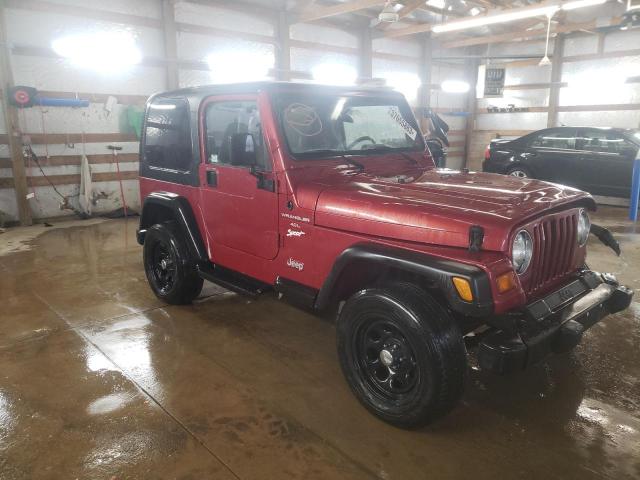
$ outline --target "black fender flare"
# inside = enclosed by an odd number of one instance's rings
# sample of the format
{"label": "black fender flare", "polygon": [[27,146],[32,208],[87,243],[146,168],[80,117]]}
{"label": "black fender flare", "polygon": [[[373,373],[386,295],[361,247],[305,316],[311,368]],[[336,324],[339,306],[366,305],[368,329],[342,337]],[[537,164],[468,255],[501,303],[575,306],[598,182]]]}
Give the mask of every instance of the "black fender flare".
{"label": "black fender flare", "polygon": [[158,207],[170,210],[173,219],[177,222],[182,233],[190,254],[193,259],[198,262],[203,262],[209,260],[199,228],[191,207],[187,199],[179,195],[168,192],[153,192],[144,199],[139,228],[137,232],[137,240],[139,244],[143,245],[147,229],[155,223],[155,213]]}
{"label": "black fender flare", "polygon": [[[320,310],[326,308],[334,298],[334,290],[343,272],[356,262],[365,262],[367,268],[378,265],[386,268],[390,267],[402,271],[415,274],[436,285],[446,298],[451,308],[456,312],[466,315],[477,317],[490,316],[493,312],[493,302],[491,286],[488,276],[481,268],[475,266],[453,261],[422,253],[379,244],[367,243],[360,243],[352,246],[343,251],[337,258],[330,272],[316,297],[315,308]],[[469,280],[473,293],[474,302],[467,302],[460,299],[453,283],[453,277],[459,277]]]}

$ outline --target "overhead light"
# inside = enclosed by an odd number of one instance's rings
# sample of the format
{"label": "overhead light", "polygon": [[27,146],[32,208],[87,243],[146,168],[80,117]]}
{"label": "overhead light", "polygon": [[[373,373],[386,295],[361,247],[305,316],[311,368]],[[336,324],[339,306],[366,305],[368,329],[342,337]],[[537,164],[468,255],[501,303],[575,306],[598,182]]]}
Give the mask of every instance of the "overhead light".
{"label": "overhead light", "polygon": [[561,9],[567,11],[568,11],[580,8],[599,5],[606,3],[607,0],[576,0],[561,4]]}
{"label": "overhead light", "polygon": [[449,93],[464,93],[469,92],[470,86],[467,82],[456,80],[446,80],[442,82],[441,87],[442,91]]}
{"label": "overhead light", "polygon": [[387,1],[383,9],[379,15],[378,18],[380,22],[394,23],[399,21],[399,15],[396,11],[391,1]]}
{"label": "overhead light", "polygon": [[136,44],[134,36],[127,32],[100,32],[88,34],[75,34],[57,39],[52,42],[52,49],[59,55],[70,60],[76,66],[93,70],[103,73],[117,73],[125,68],[139,63],[142,59],[142,55]]}
{"label": "overhead light", "polygon": [[269,71],[273,66],[274,61],[272,57],[259,52],[230,50],[211,53],[205,58],[211,72],[211,78],[213,83],[231,83],[247,81],[256,81],[265,80],[268,76]]}
{"label": "overhead light", "polygon": [[444,9],[446,4],[446,0],[429,0],[425,3],[428,3],[426,4],[435,8]]}
{"label": "overhead light", "polygon": [[458,20],[436,25],[431,29],[435,33],[441,33],[485,26],[494,24],[503,23],[541,16],[551,16],[559,10],[574,10],[580,8],[604,4],[608,0],[576,0],[563,3],[559,3],[551,5],[545,5],[534,8],[525,7],[512,9],[514,11],[507,11],[503,13],[490,14],[462,20]]}
{"label": "overhead light", "polygon": [[436,33],[440,33],[465,29],[512,21],[539,16],[546,15],[550,12],[554,12],[559,8],[556,6],[546,6],[537,8],[497,14],[450,22],[434,26],[431,30]]}
{"label": "overhead light", "polygon": [[333,85],[351,85],[355,84],[357,77],[357,72],[355,68],[351,66],[343,64],[320,64],[312,69],[312,73],[314,80],[321,83]]}
{"label": "overhead light", "polygon": [[395,72],[393,73],[388,73],[383,76],[386,81],[387,85],[400,92],[406,97],[409,102],[417,99],[418,91],[422,83],[418,74],[399,72]]}

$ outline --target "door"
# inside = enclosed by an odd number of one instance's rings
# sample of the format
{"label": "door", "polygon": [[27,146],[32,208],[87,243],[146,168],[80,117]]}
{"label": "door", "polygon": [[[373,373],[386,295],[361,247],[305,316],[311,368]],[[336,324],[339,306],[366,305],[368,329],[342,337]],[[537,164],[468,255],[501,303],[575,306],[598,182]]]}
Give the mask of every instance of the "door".
{"label": "door", "polygon": [[279,249],[277,199],[271,161],[264,139],[257,96],[244,96],[212,97],[205,99],[200,109],[200,137],[203,162],[200,167],[201,201],[209,244],[213,246],[213,258],[217,244],[264,259],[275,259]]}
{"label": "door", "polygon": [[633,163],[638,147],[628,140],[619,132],[606,129],[585,128],[579,130],[577,148],[581,156],[581,165],[580,174],[583,178],[584,189],[594,194],[621,197],[628,197],[630,193]]}
{"label": "door", "polygon": [[543,130],[531,140],[528,150],[523,156],[528,155],[524,164],[532,166],[536,178],[566,185],[577,186],[577,180],[574,172],[579,162],[579,156],[575,148],[577,129],[565,128]]}

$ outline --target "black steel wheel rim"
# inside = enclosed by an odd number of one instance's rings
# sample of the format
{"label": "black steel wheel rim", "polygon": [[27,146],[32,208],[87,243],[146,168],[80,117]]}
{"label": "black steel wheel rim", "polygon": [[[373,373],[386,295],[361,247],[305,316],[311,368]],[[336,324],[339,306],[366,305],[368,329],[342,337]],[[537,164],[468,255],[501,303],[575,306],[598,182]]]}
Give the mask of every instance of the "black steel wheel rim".
{"label": "black steel wheel rim", "polygon": [[161,294],[167,294],[172,288],[176,280],[177,272],[175,261],[168,247],[162,243],[157,243],[153,250],[152,261],[151,265],[154,282]]}
{"label": "black steel wheel rim", "polygon": [[417,386],[419,379],[419,372],[413,347],[396,322],[386,319],[373,319],[361,325],[354,337],[354,350],[359,371],[371,392],[382,399],[400,402],[410,396]]}

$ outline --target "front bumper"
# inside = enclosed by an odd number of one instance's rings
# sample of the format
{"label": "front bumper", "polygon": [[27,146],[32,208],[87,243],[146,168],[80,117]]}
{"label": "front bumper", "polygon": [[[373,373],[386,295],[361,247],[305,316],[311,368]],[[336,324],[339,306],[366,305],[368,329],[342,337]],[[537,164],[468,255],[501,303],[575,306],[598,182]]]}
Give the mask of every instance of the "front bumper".
{"label": "front bumper", "polygon": [[500,374],[521,370],[544,359],[549,353],[561,353],[572,349],[579,343],[584,332],[607,315],[621,311],[629,307],[633,296],[633,291],[619,284],[613,275],[584,271],[575,280],[549,295],[526,306],[522,312],[518,312],[511,328],[505,327],[491,332],[480,341],[478,351],[478,360],[481,368]]}

